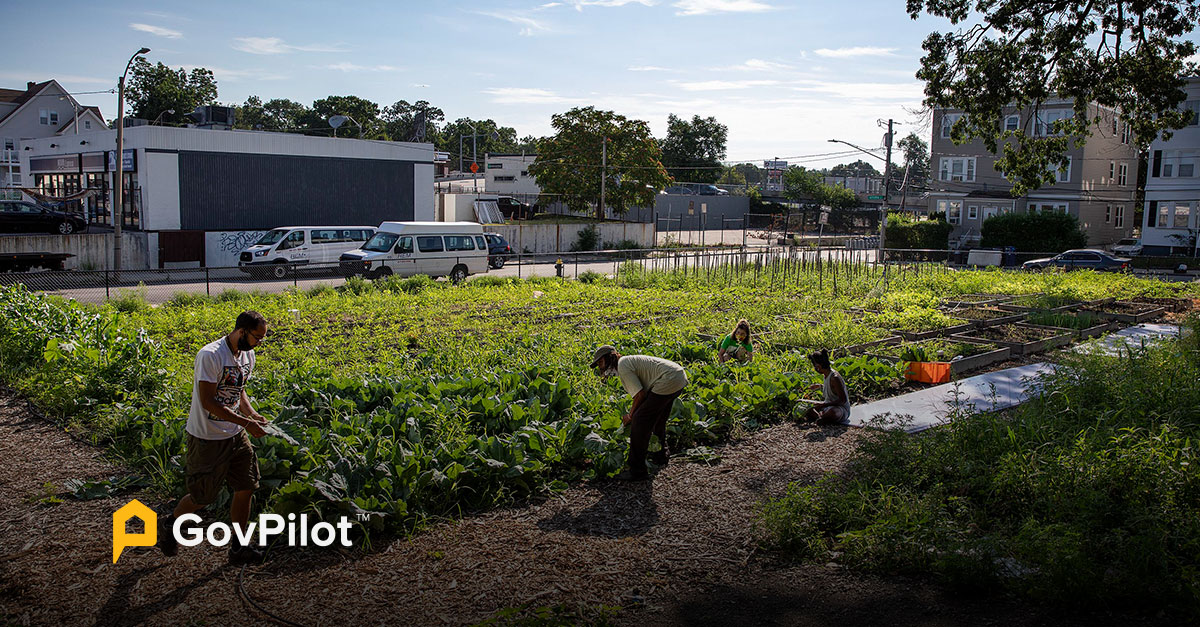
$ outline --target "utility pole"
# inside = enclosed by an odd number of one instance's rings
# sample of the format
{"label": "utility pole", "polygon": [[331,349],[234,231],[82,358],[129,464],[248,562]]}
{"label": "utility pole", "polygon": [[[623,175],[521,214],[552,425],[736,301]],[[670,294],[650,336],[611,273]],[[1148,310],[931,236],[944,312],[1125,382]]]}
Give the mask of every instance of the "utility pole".
{"label": "utility pole", "polygon": [[606,204],[606,157],[607,137],[605,136],[602,143],[602,172],[600,192],[600,205],[597,212],[597,221],[603,220],[605,214]]}
{"label": "utility pole", "polygon": [[888,129],[885,138],[885,145],[886,149],[884,179],[884,196],[880,211],[879,243],[878,256],[877,261],[882,262],[884,253],[886,226],[890,189],[891,160],[893,129],[893,120],[888,118]]}

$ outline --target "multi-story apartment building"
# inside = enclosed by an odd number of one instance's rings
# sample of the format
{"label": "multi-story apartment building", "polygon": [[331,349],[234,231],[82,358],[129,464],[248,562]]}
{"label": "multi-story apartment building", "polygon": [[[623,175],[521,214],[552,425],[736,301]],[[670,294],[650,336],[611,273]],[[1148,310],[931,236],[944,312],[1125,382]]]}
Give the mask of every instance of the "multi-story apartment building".
{"label": "multi-story apartment building", "polygon": [[1142,235],[1143,254],[1196,254],[1197,235],[1200,231],[1200,77],[1190,77],[1186,85],[1187,96],[1182,106],[1191,112],[1192,116],[1189,126],[1174,132],[1170,140],[1164,142],[1160,136],[1151,143],[1145,193],[1146,203]]}
{"label": "multi-story apartment building", "polygon": [[[1018,197],[1012,196],[1012,184],[995,169],[996,155],[988,151],[979,139],[958,146],[950,139],[951,127],[964,113],[950,109],[934,110],[931,147],[933,175],[930,182],[929,211],[943,212],[953,227],[951,242],[974,243],[979,238],[984,220],[1000,213],[1060,211],[1076,216],[1088,237],[1089,245],[1104,245],[1124,237],[1136,226],[1134,218],[1138,155],[1128,127],[1111,110],[1092,105],[1088,111],[1089,117],[1099,116],[1101,120],[1083,146],[1068,149],[1068,165],[1057,172],[1056,182]],[[1073,116],[1071,103],[1044,103],[1038,110],[1013,108],[1003,119],[1005,129],[1040,135],[1053,133],[1053,121]]]}
{"label": "multi-story apartment building", "polygon": [[96,131],[106,128],[105,123],[98,107],[82,106],[54,79],[40,83],[28,82],[25,90],[0,89],[0,199],[21,199],[20,187],[33,185],[21,170],[20,155],[23,140],[41,138]]}

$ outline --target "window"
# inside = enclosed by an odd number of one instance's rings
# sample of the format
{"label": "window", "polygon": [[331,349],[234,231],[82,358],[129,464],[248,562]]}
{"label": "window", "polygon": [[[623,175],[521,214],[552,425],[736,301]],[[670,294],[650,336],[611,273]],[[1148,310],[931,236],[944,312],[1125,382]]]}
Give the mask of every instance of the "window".
{"label": "window", "polygon": [[476,247],[481,250],[485,250],[488,248],[483,236],[475,236]]}
{"label": "window", "polygon": [[293,231],[278,245],[277,250],[284,250],[294,248],[301,246],[305,243],[305,235],[303,231]]}
{"label": "window", "polygon": [[49,113],[50,125],[57,125],[59,120],[58,119],[58,112],[52,109]]}
{"label": "window", "polygon": [[1070,110],[1049,110],[1039,112],[1035,115],[1034,136],[1058,135],[1062,132],[1055,130],[1055,123],[1069,119],[1074,115]]}
{"label": "window", "polygon": [[322,244],[335,243],[343,241],[337,230],[317,230],[312,232],[312,244]]}
{"label": "window", "polygon": [[1170,151],[1156,151],[1155,157],[1160,160],[1159,167],[1159,175],[1164,178],[1179,177],[1195,177],[1195,165],[1197,152],[1179,151],[1172,150]]}
{"label": "window", "polygon": [[1031,202],[1028,206],[1028,214],[1047,213],[1068,213],[1068,203]]}
{"label": "window", "polygon": [[45,125],[49,125],[49,111],[46,109],[39,109],[39,118],[40,124]]}
{"label": "window", "polygon": [[1105,214],[1105,223],[1109,223],[1111,221],[1112,211],[1112,205],[1106,205]]}
{"label": "window", "polygon": [[475,249],[472,237],[468,236],[449,235],[444,237],[447,251],[466,251]]}
{"label": "window", "polygon": [[1065,168],[1060,167],[1057,171],[1057,176],[1056,181],[1060,183],[1065,183],[1070,181],[1072,157],[1067,157],[1067,163]]}
{"label": "window", "polygon": [[411,254],[413,251],[413,238],[410,236],[400,237],[395,248],[395,253],[402,254]]}
{"label": "window", "polygon": [[940,180],[945,181],[958,181],[973,182],[975,179],[975,172],[976,158],[972,157],[944,157],[940,159]]}
{"label": "window", "polygon": [[1128,164],[1120,163],[1118,169],[1117,184],[1123,186],[1127,185]]}
{"label": "window", "polygon": [[439,236],[420,236],[416,238],[419,250],[422,252],[443,252],[443,247],[442,238]]}
{"label": "window", "polygon": [[938,210],[946,215],[948,224],[961,224],[961,201],[939,200],[937,204]]}
{"label": "window", "polygon": [[22,185],[22,174],[19,172],[12,172],[10,176],[10,184],[14,186],[18,186]]}
{"label": "window", "polygon": [[967,218],[973,220],[978,219],[978,206],[969,206],[968,211]]}
{"label": "window", "polygon": [[1110,160],[1110,164],[1108,178],[1108,182],[1111,183],[1115,182],[1115,162]]}
{"label": "window", "polygon": [[1116,208],[1115,217],[1115,221],[1114,226],[1117,228],[1123,228],[1124,206],[1118,205]]}
{"label": "window", "polygon": [[350,239],[356,241],[366,241],[371,238],[372,233],[371,231],[363,229],[349,231],[350,235],[349,236]]}
{"label": "window", "polygon": [[1178,229],[1184,229],[1188,228],[1188,224],[1190,205],[1187,203],[1175,203],[1174,210],[1174,215],[1173,228]]}
{"label": "window", "polygon": [[515,176],[495,176],[494,179],[495,182],[515,182],[516,178]]}
{"label": "window", "polygon": [[1004,127],[1004,131],[1017,131],[1019,127],[1019,115],[1010,115],[1005,118]]}
{"label": "window", "polygon": [[527,177],[530,175],[529,174],[528,170],[522,170],[520,174],[523,177]]}
{"label": "window", "polygon": [[85,120],[84,122],[84,126],[85,130],[90,130],[91,128],[91,121],[89,120]]}
{"label": "window", "polygon": [[1184,109],[1192,112],[1192,116],[1189,125],[1194,126],[1200,125],[1200,100],[1188,100],[1183,103],[1183,107]]}
{"label": "window", "polygon": [[953,125],[959,120],[963,118],[965,114],[944,113],[942,117],[941,130],[941,138],[950,138]]}

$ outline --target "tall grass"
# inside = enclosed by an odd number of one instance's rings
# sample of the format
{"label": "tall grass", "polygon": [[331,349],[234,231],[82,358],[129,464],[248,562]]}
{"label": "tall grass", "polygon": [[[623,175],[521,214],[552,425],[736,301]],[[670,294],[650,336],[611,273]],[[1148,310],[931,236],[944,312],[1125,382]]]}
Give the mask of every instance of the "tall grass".
{"label": "tall grass", "polygon": [[1046,392],[1028,404],[1002,414],[965,412],[948,425],[916,436],[894,431],[877,433],[859,449],[850,479],[827,478],[813,485],[792,484],[785,496],[764,505],[762,520],[774,545],[798,557],[826,560],[837,554],[844,563],[869,570],[931,574],[965,587],[1004,587],[1035,598],[1078,604],[1154,609],[1169,603],[1177,613],[1200,616],[1200,434],[1200,347],[1194,333],[1190,338],[1113,357],[1082,355],[1067,357],[1057,373],[1046,378]]}

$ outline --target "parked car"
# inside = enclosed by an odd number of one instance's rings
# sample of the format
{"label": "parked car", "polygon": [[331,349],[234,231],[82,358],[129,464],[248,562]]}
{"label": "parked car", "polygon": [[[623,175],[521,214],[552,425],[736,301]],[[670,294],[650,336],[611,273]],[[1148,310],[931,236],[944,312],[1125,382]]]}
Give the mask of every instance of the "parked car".
{"label": "parked car", "polygon": [[672,186],[665,189],[663,193],[667,194],[676,195],[694,195],[695,191],[688,187],[684,186]]}
{"label": "parked car", "polygon": [[726,196],[730,195],[728,191],[711,184],[697,186],[695,192],[699,195],[705,195]]}
{"label": "parked car", "polygon": [[1130,267],[1131,259],[1127,258],[1114,256],[1100,250],[1088,249],[1067,250],[1054,257],[1031,260],[1024,263],[1022,267],[1026,270],[1041,270],[1055,267],[1067,270],[1084,269],[1090,269],[1100,271],[1127,271]]}
{"label": "parked car", "polygon": [[489,249],[481,225],[473,222],[383,222],[370,240],[359,249],[343,253],[340,257],[341,272],[346,276],[362,275],[373,279],[393,275],[404,277],[422,274],[434,277],[447,276],[454,284],[463,281],[471,274],[487,273]]}
{"label": "parked car", "polygon": [[536,207],[507,196],[501,196],[497,198],[497,205],[503,215],[507,219],[517,219],[521,220],[531,218],[536,212]]}
{"label": "parked car", "polygon": [[285,278],[291,267],[308,264],[324,264],[327,269],[338,262],[342,253],[359,248],[375,234],[376,226],[296,226],[272,229],[263,235],[258,241],[241,251],[239,257],[239,269],[250,274],[266,275],[270,274],[277,278]]}
{"label": "parked car", "polygon": [[75,214],[51,209],[24,201],[0,201],[0,232],[45,232],[66,235],[87,231],[88,225],[83,217]]}
{"label": "parked car", "polygon": [[1111,247],[1113,255],[1130,256],[1142,255],[1143,246],[1140,238],[1125,238],[1120,240]]}
{"label": "parked car", "polygon": [[508,257],[513,254],[512,248],[503,236],[495,233],[485,233],[485,237],[487,241],[489,255],[488,258],[488,265],[494,269],[499,269],[503,267]]}

